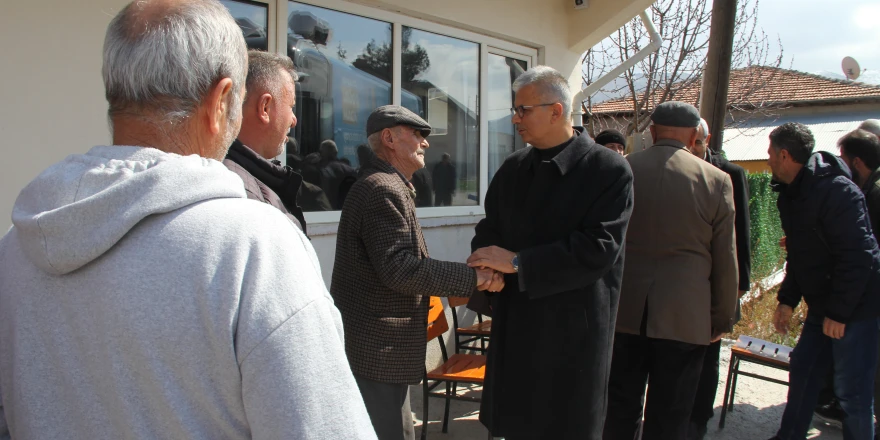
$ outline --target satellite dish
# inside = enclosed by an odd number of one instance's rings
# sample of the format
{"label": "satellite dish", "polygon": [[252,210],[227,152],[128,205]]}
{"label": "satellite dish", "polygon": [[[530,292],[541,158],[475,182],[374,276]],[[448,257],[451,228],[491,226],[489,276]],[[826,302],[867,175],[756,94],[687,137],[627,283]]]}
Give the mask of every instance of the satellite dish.
{"label": "satellite dish", "polygon": [[858,63],[854,58],[848,56],[842,59],[842,69],[846,78],[850,80],[854,80],[858,78],[860,74],[860,67]]}

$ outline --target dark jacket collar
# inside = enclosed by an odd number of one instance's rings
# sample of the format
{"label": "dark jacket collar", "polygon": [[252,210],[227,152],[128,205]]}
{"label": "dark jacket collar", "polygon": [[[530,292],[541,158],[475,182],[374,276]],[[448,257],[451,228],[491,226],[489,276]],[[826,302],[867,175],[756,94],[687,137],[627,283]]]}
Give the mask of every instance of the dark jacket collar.
{"label": "dark jacket collar", "polygon": [[[595,143],[586,132],[583,127],[574,127],[574,138],[570,140],[570,144],[549,161],[556,165],[561,175],[565,175],[570,171],[575,168],[580,159],[590,150],[588,149],[595,147]],[[531,167],[539,161],[538,154],[535,148],[531,146],[532,150],[528,153],[529,159],[526,166]]]}
{"label": "dark jacket collar", "polygon": [[865,195],[872,191],[875,187],[880,186],[877,182],[880,182],[880,168],[873,171],[870,175],[866,181],[864,186],[862,190]]}
{"label": "dark jacket collar", "polygon": [[302,177],[290,168],[265,159],[236,139],[230,147],[226,157],[239,165],[261,182],[287,200],[292,196],[295,201],[295,196],[302,182]]}
{"label": "dark jacket collar", "polygon": [[823,151],[818,151],[813,153],[792,182],[787,184],[777,182],[773,186],[774,191],[781,192],[793,198],[797,198],[804,193],[808,193],[810,190],[819,180],[841,176],[851,179],[851,175],[848,169],[841,159],[831,153]]}

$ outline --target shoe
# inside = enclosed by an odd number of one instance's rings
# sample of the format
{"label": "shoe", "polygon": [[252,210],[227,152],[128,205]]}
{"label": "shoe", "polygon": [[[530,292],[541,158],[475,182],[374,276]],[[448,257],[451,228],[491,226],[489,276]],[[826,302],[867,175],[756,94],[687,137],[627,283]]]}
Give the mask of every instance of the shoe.
{"label": "shoe", "polygon": [[707,432],[707,425],[694,422],[690,420],[686,436],[686,440],[703,440]]}
{"label": "shoe", "polygon": [[831,402],[825,405],[818,406],[814,411],[814,416],[823,422],[831,426],[842,428],[843,420],[845,417],[845,413],[841,407],[837,399],[833,399]]}

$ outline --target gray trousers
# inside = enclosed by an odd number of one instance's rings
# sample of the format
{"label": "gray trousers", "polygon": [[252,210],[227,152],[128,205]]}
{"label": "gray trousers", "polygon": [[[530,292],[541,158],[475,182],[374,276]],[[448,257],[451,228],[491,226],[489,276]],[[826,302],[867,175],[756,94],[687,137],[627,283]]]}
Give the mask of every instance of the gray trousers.
{"label": "gray trousers", "polygon": [[360,391],[373,426],[379,440],[414,440],[415,435],[409,396],[409,386],[405,384],[394,384],[374,381],[354,375],[355,379]]}

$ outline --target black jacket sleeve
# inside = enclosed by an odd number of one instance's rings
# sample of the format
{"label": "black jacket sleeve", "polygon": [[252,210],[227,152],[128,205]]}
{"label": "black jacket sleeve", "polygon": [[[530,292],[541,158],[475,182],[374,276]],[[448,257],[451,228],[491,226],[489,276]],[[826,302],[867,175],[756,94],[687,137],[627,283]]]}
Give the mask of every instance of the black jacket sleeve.
{"label": "black jacket sleeve", "polygon": [[847,323],[864,295],[871,275],[874,243],[866,238],[870,228],[865,200],[861,191],[845,177],[837,177],[829,184],[833,185],[826,194],[825,208],[820,214],[821,225],[834,263],[832,270],[832,292],[826,299],[824,308],[826,317],[838,322]]}
{"label": "black jacket sleeve", "polygon": [[728,162],[726,172],[730,175],[733,185],[733,191],[735,210],[735,222],[736,246],[738,269],[738,278],[739,290],[744,291],[750,290],[751,286],[750,280],[751,260],[750,218],[749,205],[750,196],[748,183],[745,171],[742,167]]}

